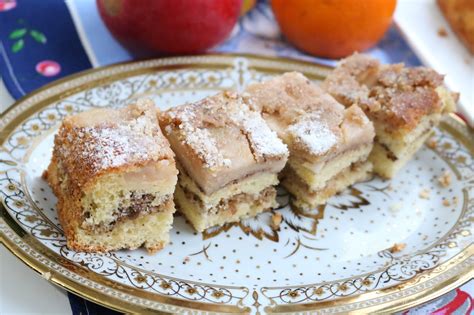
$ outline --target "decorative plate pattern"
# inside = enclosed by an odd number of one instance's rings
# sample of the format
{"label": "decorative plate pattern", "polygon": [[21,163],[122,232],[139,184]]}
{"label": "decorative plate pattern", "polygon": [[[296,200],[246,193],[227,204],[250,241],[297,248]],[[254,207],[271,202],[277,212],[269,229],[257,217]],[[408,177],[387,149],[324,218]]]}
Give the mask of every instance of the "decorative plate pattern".
{"label": "decorative plate pattern", "polygon": [[[120,310],[177,312],[191,309],[203,312],[251,312],[297,312],[311,309],[330,312],[343,312],[351,310],[395,310],[422,302],[442,293],[472,276],[473,255],[474,187],[473,135],[463,123],[450,116],[436,129],[430,146],[424,146],[395,179],[388,181],[377,178],[355,185],[332,199],[326,205],[305,213],[293,210],[288,206],[289,196],[283,189],[279,191],[280,212],[283,222],[278,230],[271,228],[271,211],[238,223],[210,229],[201,234],[194,232],[181,215],[176,216],[170,244],[156,255],[148,255],[144,250],[122,251],[106,254],[77,253],[68,249],[56,215],[54,194],[40,176],[49,163],[55,131],[64,116],[95,107],[120,107],[139,97],[150,97],[162,109],[209,95],[223,89],[242,90],[245,85],[287,71],[301,71],[315,81],[321,80],[330,69],[321,66],[289,60],[227,55],[170,58],[121,64],[85,72],[57,82],[19,101],[1,119],[0,179],[2,208],[0,223],[0,235],[3,243],[14,253],[49,280],[94,301]],[[438,181],[443,174],[451,179],[450,185],[444,188]],[[404,243],[404,250],[392,253],[391,246]]]}

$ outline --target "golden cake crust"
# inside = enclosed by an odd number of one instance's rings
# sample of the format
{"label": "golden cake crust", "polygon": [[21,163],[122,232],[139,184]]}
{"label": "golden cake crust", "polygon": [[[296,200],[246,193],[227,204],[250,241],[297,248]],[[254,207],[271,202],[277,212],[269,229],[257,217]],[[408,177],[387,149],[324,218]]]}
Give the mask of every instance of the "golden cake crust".
{"label": "golden cake crust", "polygon": [[263,114],[272,115],[276,115],[280,121],[284,121],[288,125],[293,123],[304,114],[311,112],[317,111],[327,124],[333,127],[338,124],[343,115],[344,107],[332,98],[332,97],[316,86],[300,73],[296,72],[289,72],[275,78],[259,83],[253,84],[248,86],[244,95],[248,97],[252,106]]}
{"label": "golden cake crust", "polygon": [[373,84],[376,79],[376,74],[379,70],[380,64],[377,60],[362,54],[355,54],[351,56],[349,61],[345,60],[341,61],[340,65],[332,71],[328,77],[322,82],[321,87],[328,92],[340,102],[346,106],[350,106],[356,104],[365,110],[375,111],[379,109],[380,105],[374,98],[370,97],[370,91],[369,87]]}

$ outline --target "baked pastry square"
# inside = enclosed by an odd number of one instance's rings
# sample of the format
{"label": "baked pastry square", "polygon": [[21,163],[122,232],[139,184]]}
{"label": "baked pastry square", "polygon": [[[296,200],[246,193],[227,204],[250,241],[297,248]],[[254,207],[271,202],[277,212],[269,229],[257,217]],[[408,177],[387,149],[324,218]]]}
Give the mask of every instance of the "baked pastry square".
{"label": "baked pastry square", "polygon": [[474,55],[474,1],[470,0],[437,0],[438,5],[451,27],[455,33],[463,43],[469,51],[471,55]]}
{"label": "baked pastry square", "polygon": [[434,127],[440,122],[442,115],[454,111],[458,95],[447,91],[442,85],[444,77],[429,68],[423,67],[406,68],[403,64],[381,65],[377,60],[365,55],[356,54],[343,60],[337,68],[323,82],[322,87],[332,95],[340,102],[346,106],[357,104],[363,109],[374,125],[376,134],[374,148],[369,158],[374,165],[374,171],[379,175],[386,178],[391,178],[402,168],[430,135]]}
{"label": "baked pastry square", "polygon": [[168,240],[175,209],[173,199],[174,190],[177,180],[177,171],[174,160],[174,154],[159,127],[153,102],[148,100],[140,100],[134,104],[119,110],[109,109],[96,109],[65,118],[55,138],[52,160],[44,175],[58,199],[57,207],[60,221],[66,235],[68,247],[77,251],[100,252],[122,249],[134,249],[143,246],[151,253],[164,247]]}
{"label": "baked pastry square", "polygon": [[328,198],[343,190],[354,183],[368,179],[372,170],[372,164],[366,160],[373,146],[374,131],[373,126],[361,109],[355,105],[347,109],[327,93],[299,73],[291,72],[262,83],[257,83],[249,86],[244,95],[249,98],[253,108],[261,112],[264,119],[269,125],[289,147],[290,153],[288,164],[282,174],[282,185],[295,197],[292,202],[298,209],[309,210],[326,202]]}
{"label": "baked pastry square", "polygon": [[172,108],[160,114],[160,124],[176,155],[180,174],[175,195],[175,201],[180,212],[184,214],[197,231],[203,231],[210,227],[240,220],[246,217],[254,216],[261,212],[276,207],[276,191],[274,186],[278,184],[277,174],[285,165],[288,155],[288,150],[278,137],[266,124],[258,112],[251,111],[242,97],[232,92],[224,92],[191,104],[186,104]]}

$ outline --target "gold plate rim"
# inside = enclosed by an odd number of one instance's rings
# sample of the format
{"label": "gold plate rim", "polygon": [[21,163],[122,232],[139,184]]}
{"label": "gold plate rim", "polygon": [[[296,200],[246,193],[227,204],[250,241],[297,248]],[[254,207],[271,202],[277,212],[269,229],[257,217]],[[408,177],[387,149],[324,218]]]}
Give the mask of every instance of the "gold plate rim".
{"label": "gold plate rim", "polygon": [[[74,282],[63,275],[55,272],[44,265],[19,247],[19,243],[8,237],[4,232],[0,230],[0,242],[24,263],[40,274],[49,281],[65,289],[97,303],[116,310],[131,312],[150,312],[150,309],[113,297],[78,282]],[[208,54],[198,56],[172,57],[135,61],[131,61],[83,71],[66,77],[51,83],[19,99],[6,111],[0,115],[0,120],[12,114],[21,104],[52,88],[88,75],[114,69],[118,69],[123,66],[137,64],[150,61],[185,58],[194,59],[199,66],[199,59],[210,57],[236,58],[240,57],[252,60],[261,60],[280,63],[295,64],[325,71],[331,69],[331,67],[294,59],[262,56],[247,54]],[[465,267],[461,272],[438,283],[435,289],[431,288],[426,289],[404,299],[400,299],[361,308],[366,311],[385,311],[394,312],[426,302],[443,294],[469,280],[474,276],[474,270]],[[380,289],[358,295],[353,297],[341,298],[332,301],[280,306],[264,309],[269,312],[294,312],[319,309],[327,307],[363,301],[374,296],[380,297],[396,290],[402,290],[419,281],[420,273],[413,278],[398,285],[387,289]],[[21,236],[18,229],[23,230],[14,220],[7,220],[10,216],[4,208],[3,204],[0,204],[0,226],[3,225],[18,237],[22,242],[28,244],[28,239]],[[474,252],[474,245],[472,244],[456,256],[429,271],[433,278],[442,274],[435,271],[443,269],[460,255],[464,256],[464,260],[458,261],[456,265],[473,258]],[[12,131],[9,127],[22,117],[28,113],[28,109],[37,108],[32,106],[16,114],[0,131],[0,143],[4,142]],[[68,88],[41,101],[46,102],[60,94],[69,95],[88,88],[82,85],[78,87]],[[452,114],[450,121],[465,128],[470,132],[465,123],[458,117]],[[228,312],[241,312],[245,310],[237,307],[230,308],[221,307],[219,311]],[[193,304],[181,304],[182,309],[192,309]],[[204,305],[200,310],[217,311],[213,308],[209,309]],[[114,81],[118,79],[116,75],[104,81]],[[122,71],[122,75],[129,76],[131,71]],[[95,85],[105,80],[98,80],[91,82]],[[191,64],[187,63],[183,65],[175,65],[185,68]],[[472,148],[474,144],[466,143]],[[154,69],[143,67],[149,71]],[[157,67],[161,70],[165,67]],[[425,281],[432,279],[428,277]],[[198,304],[207,304],[199,302]]]}

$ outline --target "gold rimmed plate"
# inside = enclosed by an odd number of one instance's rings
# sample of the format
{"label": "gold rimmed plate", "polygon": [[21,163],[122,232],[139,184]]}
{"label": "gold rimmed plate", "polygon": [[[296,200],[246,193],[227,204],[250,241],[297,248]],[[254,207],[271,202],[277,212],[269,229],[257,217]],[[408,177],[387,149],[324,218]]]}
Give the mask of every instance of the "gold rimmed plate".
{"label": "gold rimmed plate", "polygon": [[[316,82],[323,79],[330,69],[320,65],[291,60],[242,55],[203,55],[132,62],[91,70],[60,80],[21,99],[1,117],[0,181],[1,197],[0,238],[9,250],[50,281],[86,298],[115,309],[136,312],[156,311],[173,312],[187,311],[235,313],[325,311],[337,312],[358,311],[396,311],[421,303],[444,293],[472,277],[474,193],[473,133],[455,116],[447,117],[433,135],[437,146],[424,146],[398,175],[390,181],[377,178],[355,185],[332,199],[324,206],[307,213],[301,213],[288,207],[289,195],[283,190],[279,191],[280,208],[273,211],[281,213],[283,220],[279,230],[272,229],[270,222],[272,213],[264,213],[255,218],[198,233],[194,232],[181,215],[176,215],[170,244],[156,255],[148,255],[144,250],[120,251],[107,254],[78,253],[68,249],[55,210],[56,198],[40,176],[49,163],[54,135],[61,120],[67,115],[97,107],[120,107],[139,97],[150,97],[162,109],[202,98],[224,89],[242,90],[248,83],[262,80],[286,71],[300,71]],[[438,178],[447,172],[452,180],[448,188],[438,185]],[[389,250],[393,245],[402,243],[406,246],[399,253]]]}

